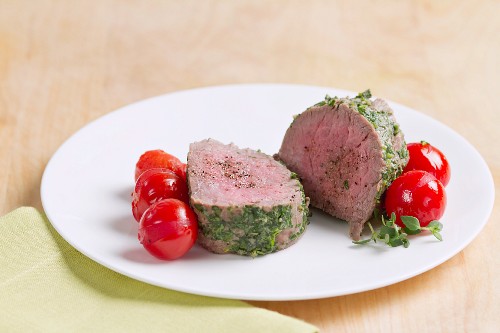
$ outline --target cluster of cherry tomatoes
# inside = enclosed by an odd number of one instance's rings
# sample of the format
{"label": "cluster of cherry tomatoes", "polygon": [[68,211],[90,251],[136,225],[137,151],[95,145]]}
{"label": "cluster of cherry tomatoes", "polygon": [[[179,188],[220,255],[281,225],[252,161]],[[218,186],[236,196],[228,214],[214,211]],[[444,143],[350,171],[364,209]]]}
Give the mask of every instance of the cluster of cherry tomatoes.
{"label": "cluster of cherry tomatoes", "polygon": [[445,188],[449,181],[451,176],[449,163],[443,153],[439,149],[424,141],[418,143],[411,143],[407,145],[409,153],[409,161],[403,172],[403,174],[392,183],[386,191],[384,204],[387,215],[390,216],[394,213],[396,217],[396,222],[401,228],[405,227],[400,216],[411,216],[416,218],[420,221],[420,226],[425,227],[431,222],[440,219],[444,213],[446,206],[447,200]]}
{"label": "cluster of cherry tomatoes", "polygon": [[132,198],[132,212],[134,217],[139,223],[138,239],[147,251],[159,259],[168,260],[176,259],[184,255],[195,243],[198,232],[197,217],[189,205],[189,197],[186,179],[186,165],[177,158],[161,150],[150,150],[141,155],[136,165],[135,175],[136,183]]}

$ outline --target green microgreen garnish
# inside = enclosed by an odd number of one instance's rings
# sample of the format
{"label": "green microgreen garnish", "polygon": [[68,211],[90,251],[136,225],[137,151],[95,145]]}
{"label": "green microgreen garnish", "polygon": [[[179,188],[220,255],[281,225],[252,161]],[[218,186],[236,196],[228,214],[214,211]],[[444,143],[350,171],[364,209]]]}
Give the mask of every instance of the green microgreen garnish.
{"label": "green microgreen garnish", "polygon": [[437,220],[430,222],[427,227],[421,227],[418,219],[412,216],[401,216],[401,220],[406,227],[402,228],[395,223],[396,217],[394,212],[389,219],[383,217],[381,218],[382,226],[376,231],[368,221],[368,225],[371,231],[371,238],[352,242],[358,245],[366,244],[372,241],[376,243],[378,242],[382,242],[391,247],[395,247],[403,245],[405,248],[409,247],[410,243],[408,239],[408,235],[413,235],[418,234],[425,230],[430,231],[439,241],[443,241],[440,232],[444,226]]}

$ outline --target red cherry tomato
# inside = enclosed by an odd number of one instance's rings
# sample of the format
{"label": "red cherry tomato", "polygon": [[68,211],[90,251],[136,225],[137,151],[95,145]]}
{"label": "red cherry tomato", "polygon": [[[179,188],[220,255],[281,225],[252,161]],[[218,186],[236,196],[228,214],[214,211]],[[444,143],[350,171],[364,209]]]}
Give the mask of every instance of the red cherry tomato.
{"label": "red cherry tomato", "polygon": [[451,170],[448,161],[443,153],[439,149],[424,141],[419,142],[421,143],[409,143],[407,146],[409,153],[409,161],[403,172],[414,170],[421,170],[429,172],[433,175],[445,186],[448,184],[451,176]]}
{"label": "red cherry tomato", "polygon": [[185,164],[181,162],[178,158],[161,150],[150,150],[141,155],[136,165],[135,174],[135,180],[137,180],[142,173],[149,169],[156,168],[163,168],[168,169],[172,171],[180,177],[185,180],[186,178],[185,168]]}
{"label": "red cherry tomato", "polygon": [[422,227],[427,226],[431,221],[440,219],[444,213],[447,200],[443,184],[431,174],[421,170],[414,170],[403,174],[394,181],[389,187],[386,192],[385,201],[385,209],[388,216],[395,212],[396,218],[396,222],[400,227],[405,227],[400,218],[402,216],[412,216],[418,219]]}
{"label": "red cherry tomato", "polygon": [[185,164],[183,163],[180,167],[178,171],[179,171],[178,174],[181,179],[185,182],[187,183],[187,164]]}
{"label": "red cherry tomato", "polygon": [[138,234],[138,239],[148,252],[159,259],[166,260],[173,260],[179,258],[189,251],[194,244],[198,234],[197,216],[185,202],[175,199],[165,199],[154,204],[146,211],[141,219]]}
{"label": "red cherry tomato", "polygon": [[139,222],[144,212],[154,203],[164,199],[173,198],[189,203],[189,197],[187,185],[181,178],[171,171],[166,169],[157,169],[150,169],[142,173],[136,183],[135,189],[133,193],[132,210],[135,219]]}

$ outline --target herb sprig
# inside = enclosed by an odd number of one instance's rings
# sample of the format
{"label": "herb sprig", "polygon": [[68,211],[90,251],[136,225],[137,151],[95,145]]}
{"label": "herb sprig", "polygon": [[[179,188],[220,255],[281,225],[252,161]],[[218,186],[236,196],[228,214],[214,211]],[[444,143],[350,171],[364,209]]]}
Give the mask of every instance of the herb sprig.
{"label": "herb sprig", "polygon": [[412,216],[401,216],[401,220],[406,227],[402,228],[395,223],[396,217],[394,212],[388,220],[382,216],[382,226],[376,231],[368,221],[368,225],[371,231],[371,238],[352,242],[358,245],[366,244],[372,241],[376,243],[378,242],[382,242],[391,247],[395,247],[403,245],[405,248],[409,247],[410,243],[408,239],[408,235],[413,235],[418,234],[425,230],[430,231],[439,241],[443,241],[440,232],[444,226],[437,220],[431,222],[425,227],[420,226],[420,223],[418,219]]}

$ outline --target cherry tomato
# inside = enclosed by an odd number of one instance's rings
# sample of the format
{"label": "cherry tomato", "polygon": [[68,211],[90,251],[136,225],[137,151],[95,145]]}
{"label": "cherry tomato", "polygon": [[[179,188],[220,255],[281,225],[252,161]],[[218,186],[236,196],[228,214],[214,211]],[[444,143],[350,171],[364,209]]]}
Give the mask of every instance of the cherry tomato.
{"label": "cherry tomato", "polygon": [[148,252],[159,259],[166,260],[173,260],[179,258],[189,251],[194,244],[196,240],[198,233],[197,217],[187,203],[176,199],[165,199],[154,204],[146,211],[141,219],[138,234],[138,239]]}
{"label": "cherry tomato", "polygon": [[137,180],[142,173],[149,169],[156,168],[163,168],[168,169],[172,171],[184,180],[186,179],[185,164],[181,162],[178,158],[161,150],[150,150],[141,155],[136,165],[135,174],[135,180]]}
{"label": "cherry tomato", "polygon": [[409,153],[409,161],[403,172],[414,170],[421,170],[429,172],[433,175],[445,186],[449,183],[451,172],[448,161],[443,153],[439,149],[424,141],[419,142],[421,143],[409,143],[407,146]]}
{"label": "cherry tomato", "polygon": [[431,174],[425,171],[419,170],[414,170],[403,174],[394,181],[389,187],[386,192],[385,201],[385,209],[388,216],[395,212],[396,218],[396,222],[400,227],[405,227],[400,218],[402,216],[412,216],[418,219],[422,227],[427,226],[431,221],[440,219],[444,213],[447,200],[443,184]]}
{"label": "cherry tomato", "polygon": [[182,163],[182,164],[179,169],[178,172],[179,177],[185,182],[187,183],[187,164]]}
{"label": "cherry tomato", "polygon": [[132,210],[135,219],[139,222],[144,212],[154,203],[164,199],[173,198],[189,203],[189,197],[187,185],[181,178],[171,171],[166,169],[150,169],[142,173],[138,179],[133,193]]}

